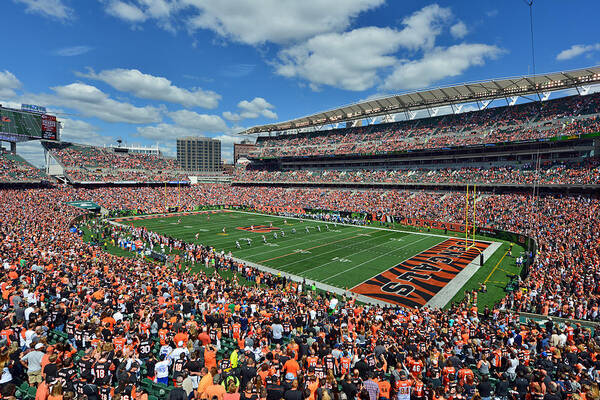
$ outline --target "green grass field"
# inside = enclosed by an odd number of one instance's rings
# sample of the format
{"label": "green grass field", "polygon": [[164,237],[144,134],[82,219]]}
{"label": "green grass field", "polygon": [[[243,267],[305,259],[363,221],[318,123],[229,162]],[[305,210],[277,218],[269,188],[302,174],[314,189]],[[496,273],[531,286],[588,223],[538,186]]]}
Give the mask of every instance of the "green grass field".
{"label": "green grass field", "polygon": [[[147,219],[126,222],[136,226],[144,226],[153,231],[188,241],[212,246],[219,250],[230,251],[236,257],[338,287],[349,288],[444,240],[440,237],[411,233],[368,229],[361,227],[328,224],[310,220],[302,222],[290,218],[284,225],[285,218],[236,212],[224,212],[210,215],[210,222],[205,214]],[[274,233],[263,233],[240,230],[237,227],[264,226],[268,227],[271,222],[277,229],[278,239],[274,239]],[[236,240],[240,243],[241,249],[237,249],[235,244]],[[250,238],[253,243],[249,246],[245,238]],[[267,240],[266,245],[262,239],[263,234]],[[285,237],[281,237],[281,231],[285,231]],[[224,226],[227,233],[221,233]],[[297,234],[291,233],[294,227]],[[328,232],[326,224],[331,228]],[[321,226],[321,232],[316,228]],[[306,233],[307,227],[310,233]]]}
{"label": "green grass field", "polygon": [[[370,229],[366,227],[328,224],[311,220],[300,221],[295,219],[234,211],[226,211],[210,214],[202,214],[143,217],[121,221],[136,226],[143,226],[153,231],[189,242],[202,243],[232,253],[235,257],[319,282],[343,289],[352,288],[414,256],[445,241],[447,236],[396,230]],[[472,279],[464,286],[475,288],[490,274],[500,283],[501,278],[496,277],[498,267],[503,266],[505,272],[516,273],[506,262],[499,263],[504,251],[504,245],[476,272],[477,280]],[[262,225],[266,231],[271,224],[275,230],[270,232],[260,232],[258,227]],[[463,293],[461,289],[452,300],[459,300]],[[495,294],[490,301],[497,300],[502,294]],[[236,248],[236,241],[240,243],[241,249]],[[263,243],[262,235],[267,239],[267,243]],[[279,238],[273,238],[276,231]],[[247,230],[253,225],[254,231]],[[246,242],[249,237],[251,245]]]}

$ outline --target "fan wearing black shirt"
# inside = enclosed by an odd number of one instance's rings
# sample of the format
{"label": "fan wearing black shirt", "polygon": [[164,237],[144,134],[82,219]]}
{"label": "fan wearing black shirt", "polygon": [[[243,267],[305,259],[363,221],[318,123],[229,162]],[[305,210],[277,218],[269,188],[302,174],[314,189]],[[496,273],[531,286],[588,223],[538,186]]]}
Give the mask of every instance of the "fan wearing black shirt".
{"label": "fan wearing black shirt", "polygon": [[62,362],[62,367],[58,370],[57,375],[59,379],[62,383],[63,388],[67,391],[71,391],[74,389],[73,385],[73,381],[75,380],[77,373],[76,369],[72,362],[72,358],[67,358]]}
{"label": "fan wearing black shirt", "polygon": [[152,351],[152,341],[150,340],[149,339],[147,334],[143,334],[140,340],[138,347],[138,352],[141,360],[144,361],[148,359],[149,358]]}
{"label": "fan wearing black shirt", "polygon": [[342,391],[345,393],[347,400],[355,400],[358,393],[358,387],[354,382],[353,378],[350,374],[346,374],[345,380],[342,383]]}
{"label": "fan wearing black shirt", "polygon": [[181,376],[188,362],[187,358],[185,353],[181,353],[179,359],[175,360],[173,364],[173,379],[177,379],[178,376]]}
{"label": "fan wearing black shirt", "polygon": [[266,388],[267,392],[267,400],[279,400],[283,399],[285,390],[284,386],[280,384],[279,378],[277,376],[273,376],[272,378],[272,382],[271,384],[267,384]]}
{"label": "fan wearing black shirt", "polygon": [[109,383],[111,379],[111,374],[110,369],[111,363],[107,360],[106,355],[102,355],[102,357],[97,361],[93,367],[93,371],[95,378],[95,383],[99,386],[101,386]]}

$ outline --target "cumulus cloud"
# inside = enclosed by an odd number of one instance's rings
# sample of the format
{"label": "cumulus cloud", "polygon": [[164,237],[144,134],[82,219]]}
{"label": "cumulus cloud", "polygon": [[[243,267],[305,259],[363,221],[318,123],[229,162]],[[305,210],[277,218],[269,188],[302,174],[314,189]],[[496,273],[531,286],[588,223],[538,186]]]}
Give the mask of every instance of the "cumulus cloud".
{"label": "cumulus cloud", "polygon": [[206,29],[230,40],[253,45],[269,42],[278,43],[287,43],[308,38],[321,33],[345,30],[360,13],[380,6],[386,0],[346,0],[333,4],[328,0],[228,0],[224,1],[202,0],[109,0],[105,9],[107,13],[128,23],[137,24],[152,19],[160,26],[168,30],[175,30],[179,26],[183,26],[192,31]]}
{"label": "cumulus cloud", "polygon": [[142,107],[138,107],[126,102],[118,101],[111,98],[105,93],[94,86],[81,83],[73,83],[68,85],[52,87],[54,94],[28,94],[23,96],[23,100],[29,103],[50,106],[64,107],[76,110],[82,115],[88,117],[96,117],[107,122],[123,122],[133,124],[142,124],[155,123],[161,121],[162,117],[162,110],[158,108],[149,106]]}
{"label": "cumulus cloud", "polygon": [[44,17],[65,21],[73,18],[74,14],[72,9],[64,4],[62,0],[12,0],[18,3],[24,4],[26,7],[25,11],[28,13],[40,15]]}
{"label": "cumulus cloud", "polygon": [[199,88],[186,89],[173,85],[171,81],[166,78],[143,73],[136,69],[122,69],[117,69],[105,70],[97,73],[90,69],[87,73],[77,72],[78,76],[102,81],[106,83],[119,91],[131,93],[137,97],[148,99],[165,101],[182,105],[186,107],[194,107],[213,108],[217,107],[221,96],[213,91],[206,91]]}
{"label": "cumulus cloud", "polygon": [[600,42],[595,44],[587,45],[578,44],[571,46],[571,47],[560,52],[555,58],[559,61],[563,61],[571,59],[586,53],[589,53],[600,50]]}
{"label": "cumulus cloud", "polygon": [[276,73],[285,77],[299,77],[309,81],[313,89],[318,89],[319,85],[327,85],[350,90],[362,91],[374,85],[377,78],[377,73],[380,68],[389,67],[395,64],[397,60],[392,54],[396,52],[404,39],[394,29],[388,28],[366,27],[343,33],[331,33],[317,36],[310,39],[305,43],[286,49],[279,53],[279,63],[276,67]]}
{"label": "cumulus cloud", "polygon": [[225,1],[203,0],[181,0],[185,4],[191,6],[195,11],[196,15],[189,19],[188,25],[192,29],[207,29],[231,40],[253,45],[267,42],[284,43],[305,39],[318,34],[346,29],[354,18],[362,12],[375,8],[383,4],[384,0],[344,0],[334,4],[329,0],[233,0]]}
{"label": "cumulus cloud", "polygon": [[222,114],[227,120],[234,121],[240,121],[244,119],[252,119],[257,118],[260,116],[271,119],[276,119],[277,115],[273,110],[274,106],[261,97],[256,97],[250,101],[244,100],[238,103],[238,108],[240,109],[240,113],[234,113],[227,111]]}
{"label": "cumulus cloud", "polygon": [[99,133],[100,129],[96,126],[85,121],[67,118],[60,118],[61,128],[61,140],[92,145],[107,145],[115,142],[115,137],[103,135]]}
{"label": "cumulus cloud", "polygon": [[195,112],[187,110],[181,110],[169,113],[169,117],[179,126],[186,128],[195,130],[199,132],[221,132],[227,130],[227,126],[225,122],[221,117],[217,115],[199,114]]}
{"label": "cumulus cloud", "polygon": [[461,44],[445,48],[439,48],[425,54],[422,59],[400,63],[388,77],[384,81],[382,88],[389,90],[413,89],[426,87],[435,82],[445,78],[457,76],[461,74],[467,69],[472,66],[479,66],[484,65],[486,59],[494,59],[502,52],[498,47],[484,44]]}
{"label": "cumulus cloud", "polygon": [[[420,9],[402,20],[402,29],[371,27],[358,28],[344,33],[329,33],[315,36],[305,42],[280,51],[276,65],[276,73],[286,77],[296,77],[308,80],[313,90],[318,90],[321,84],[349,90],[363,91],[380,82],[380,74],[403,60],[397,54],[402,48],[412,56],[415,51],[430,52],[435,48],[436,39],[450,23],[453,17],[451,10],[434,4]],[[458,28],[454,28],[455,34],[462,34],[460,24]],[[463,23],[462,29],[467,30]]]}
{"label": "cumulus cloud", "polygon": [[20,88],[22,86],[21,82],[17,79],[15,75],[5,69],[4,71],[0,71],[0,97],[7,98],[11,98],[16,94],[15,90]]}

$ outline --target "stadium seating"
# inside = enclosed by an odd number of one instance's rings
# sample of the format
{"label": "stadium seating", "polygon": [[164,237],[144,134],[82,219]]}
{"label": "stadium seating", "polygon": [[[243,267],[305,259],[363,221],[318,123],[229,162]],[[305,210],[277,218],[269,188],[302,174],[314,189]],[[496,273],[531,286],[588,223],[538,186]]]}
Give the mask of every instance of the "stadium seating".
{"label": "stadium seating", "polygon": [[600,162],[594,158],[582,163],[567,163],[545,164],[538,172],[531,165],[517,166],[511,165],[487,168],[477,167],[429,168],[394,170],[385,169],[371,170],[309,170],[279,171],[249,170],[239,168],[235,170],[234,182],[280,182],[303,183],[355,183],[412,184],[458,184],[462,183],[481,184],[530,184],[534,183],[548,185],[576,184],[581,185],[600,185]]}
{"label": "stadium seating", "polygon": [[30,164],[21,157],[17,155],[0,151],[0,182],[5,183],[39,182],[48,179],[47,175],[41,170]]}
{"label": "stadium seating", "polygon": [[63,142],[59,144],[46,142],[45,146],[49,149],[52,155],[65,169],[66,175],[74,182],[119,182],[123,181],[144,182],[188,181],[187,174],[179,169],[175,160],[151,154],[125,153],[116,153],[113,148],[106,148],[67,143]]}
{"label": "stadium seating", "polygon": [[250,155],[254,157],[287,157],[361,154],[385,154],[401,151],[487,144],[503,142],[544,139],[566,135],[578,135],[600,132],[600,120],[597,115],[600,110],[600,94],[596,93],[588,96],[570,96],[542,103],[537,102],[508,107],[493,108],[488,110],[446,115],[440,117],[400,122],[301,134],[272,137],[259,137],[256,150]]}

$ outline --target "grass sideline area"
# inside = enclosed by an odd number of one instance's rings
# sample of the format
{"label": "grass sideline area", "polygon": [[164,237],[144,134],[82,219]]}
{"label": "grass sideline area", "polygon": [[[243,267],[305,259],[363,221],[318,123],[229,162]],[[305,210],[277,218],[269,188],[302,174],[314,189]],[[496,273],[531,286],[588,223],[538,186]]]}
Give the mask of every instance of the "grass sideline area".
{"label": "grass sideline area", "polygon": [[[369,229],[364,227],[328,224],[311,220],[300,221],[274,215],[247,213],[227,210],[211,214],[202,213],[187,215],[153,215],[114,219],[135,226],[143,226],[150,230],[182,240],[213,246],[218,250],[231,251],[236,257],[287,272],[341,288],[350,288],[444,241],[452,232],[445,236],[442,231],[432,230],[428,232],[422,228],[398,226],[393,229]],[[487,281],[488,292],[479,294],[479,308],[495,303],[505,295],[504,289],[509,280],[508,276],[519,272],[512,257],[504,256],[510,245],[505,241],[456,295],[451,301],[458,301],[463,298],[465,289],[477,289],[482,281]],[[515,246],[512,253],[518,255],[522,248]],[[244,238],[252,238],[252,245],[248,246]],[[240,241],[241,249],[236,249],[235,240]],[[262,243],[262,234],[267,238],[267,244]],[[255,231],[246,230],[254,224]],[[278,240],[272,236],[278,231]],[[297,234],[290,233],[294,227]],[[117,249],[122,256],[123,249]],[[330,230],[325,229],[325,225],[329,225]],[[285,237],[280,237],[283,229]],[[321,226],[321,233],[316,227]],[[307,226],[310,233],[306,233]]]}

